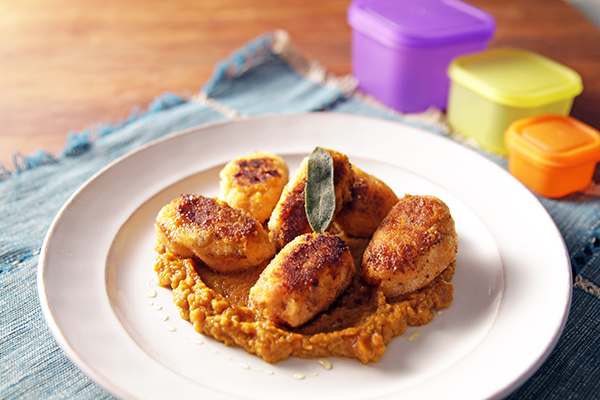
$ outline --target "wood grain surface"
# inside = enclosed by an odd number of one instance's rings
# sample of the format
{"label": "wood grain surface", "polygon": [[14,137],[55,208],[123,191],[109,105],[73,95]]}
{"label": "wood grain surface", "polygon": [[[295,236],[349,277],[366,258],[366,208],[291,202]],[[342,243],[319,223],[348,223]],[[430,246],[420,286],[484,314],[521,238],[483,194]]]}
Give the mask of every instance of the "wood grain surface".
{"label": "wood grain surface", "polygon": [[[63,147],[68,133],[91,127],[100,122],[112,122],[128,116],[135,105],[143,109],[158,95],[167,91],[187,96],[196,93],[209,78],[216,63],[260,34],[276,29],[288,30],[294,45],[309,58],[317,60],[329,71],[341,75],[350,74],[351,30],[346,21],[346,13],[350,0],[180,0],[176,1],[142,0],[2,0],[0,6],[0,160],[8,170],[12,168],[11,156],[17,152],[28,154],[40,148],[57,154]],[[561,0],[469,0],[472,4],[495,15],[498,29],[490,47],[510,45],[536,51],[572,68],[583,76],[584,93],[575,99],[572,115],[600,129],[600,32],[571,6]]]}

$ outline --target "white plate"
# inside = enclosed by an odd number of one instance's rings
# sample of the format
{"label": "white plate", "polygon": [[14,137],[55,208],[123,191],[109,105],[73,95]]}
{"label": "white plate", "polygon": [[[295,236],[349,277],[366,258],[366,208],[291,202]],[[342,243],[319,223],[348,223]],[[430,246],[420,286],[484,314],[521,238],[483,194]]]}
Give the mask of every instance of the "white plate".
{"label": "white plate", "polygon": [[[337,114],[322,113],[265,117],[195,128],[152,143],[118,160],[93,177],[65,204],[48,233],[41,254],[38,282],[44,316],[62,348],[80,369],[108,391],[121,398],[286,399],[326,398],[330,400],[424,398],[484,399],[502,397],[517,387],[539,367],[557,342],[567,316],[571,292],[571,273],[568,255],[562,239],[551,218],[533,195],[501,168],[476,153],[442,137],[406,125],[369,118]],[[459,236],[454,303],[427,326],[409,329],[403,336],[394,339],[379,363],[363,365],[353,360],[329,359],[334,368],[325,369],[315,360],[291,359],[272,366],[236,347],[229,347],[194,332],[190,324],[179,318],[169,290],[157,287],[153,272],[154,218],[161,207],[184,192],[216,196],[218,192],[218,171],[228,160],[260,149],[280,154],[288,161],[291,170],[317,145],[345,152],[353,163],[385,181],[399,194],[436,194],[450,206]],[[421,336],[415,341],[406,340],[417,329]]]}

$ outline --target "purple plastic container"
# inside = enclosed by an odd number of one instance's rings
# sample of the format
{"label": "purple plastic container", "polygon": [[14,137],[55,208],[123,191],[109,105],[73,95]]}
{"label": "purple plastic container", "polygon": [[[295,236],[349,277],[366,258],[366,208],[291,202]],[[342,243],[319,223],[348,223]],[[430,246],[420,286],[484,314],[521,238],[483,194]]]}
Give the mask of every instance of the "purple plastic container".
{"label": "purple plastic container", "polygon": [[393,109],[406,113],[423,111],[432,106],[442,109],[446,108],[450,81],[447,75],[447,67],[455,56],[484,50],[495,31],[495,19],[486,12],[458,0],[355,0],[349,6],[347,20],[352,29],[352,72],[359,82],[359,88]]}

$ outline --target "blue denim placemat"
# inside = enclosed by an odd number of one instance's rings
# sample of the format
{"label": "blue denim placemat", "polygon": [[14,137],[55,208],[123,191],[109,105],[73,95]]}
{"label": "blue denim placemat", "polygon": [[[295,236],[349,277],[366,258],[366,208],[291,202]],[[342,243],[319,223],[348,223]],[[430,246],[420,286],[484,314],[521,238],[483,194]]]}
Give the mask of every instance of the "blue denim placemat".
{"label": "blue denim placemat", "polygon": [[[13,172],[0,167],[0,398],[44,398],[95,399],[112,397],[92,382],[69,361],[51,335],[41,313],[36,285],[36,271],[42,241],[56,213],[72,193],[90,177],[109,162],[149,141],[179,130],[201,124],[263,114],[321,111],[366,115],[404,122],[444,135],[449,133],[441,112],[432,110],[416,115],[401,115],[385,108],[355,91],[354,81],[348,77],[333,77],[295,51],[284,32],[276,31],[257,38],[217,66],[211,79],[196,96],[189,99],[168,93],[158,97],[145,112],[135,112],[126,120],[69,135],[63,153],[53,155],[40,151],[28,156],[15,155]],[[541,399],[600,398],[600,392],[600,209],[600,196],[592,190],[557,200],[541,199],[561,231],[570,253],[574,272],[574,287],[571,311],[565,330],[556,348],[534,376],[508,398],[513,399]],[[505,160],[488,155],[502,166]],[[600,182],[598,173],[594,181]]]}

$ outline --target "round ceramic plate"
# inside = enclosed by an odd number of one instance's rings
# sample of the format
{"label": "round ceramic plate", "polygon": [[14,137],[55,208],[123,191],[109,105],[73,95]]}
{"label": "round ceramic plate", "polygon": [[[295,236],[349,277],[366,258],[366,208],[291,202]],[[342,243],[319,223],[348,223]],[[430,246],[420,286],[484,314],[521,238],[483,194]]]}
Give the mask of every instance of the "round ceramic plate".
{"label": "round ceramic plate", "polygon": [[[102,387],[120,398],[285,399],[326,398],[330,400],[424,398],[482,399],[503,397],[527,379],[543,362],[558,340],[567,316],[571,292],[570,262],[564,244],[555,224],[534,196],[500,167],[480,155],[438,135],[398,123],[349,115],[323,113],[264,117],[194,128],[156,141],[112,163],[82,186],[59,212],[45,240],[39,266],[39,291],[44,314],[61,347],[79,368]],[[257,151],[268,151],[284,156],[292,172],[317,145],[346,153],[353,164],[385,181],[398,194],[431,194],[447,202],[455,219],[459,240],[453,304],[426,326],[411,328],[403,335],[392,340],[380,362],[366,365],[347,359],[306,360],[294,359],[271,365],[237,347],[229,347],[195,332],[189,323],[181,319],[171,299],[171,291],[157,286],[153,270],[155,233],[152,225],[160,208],[184,192],[217,196],[219,170],[231,159]]]}

